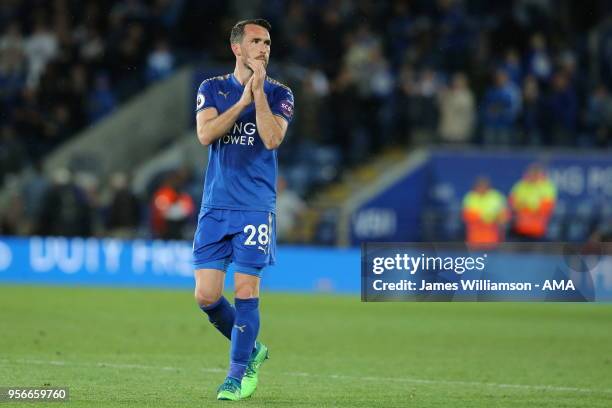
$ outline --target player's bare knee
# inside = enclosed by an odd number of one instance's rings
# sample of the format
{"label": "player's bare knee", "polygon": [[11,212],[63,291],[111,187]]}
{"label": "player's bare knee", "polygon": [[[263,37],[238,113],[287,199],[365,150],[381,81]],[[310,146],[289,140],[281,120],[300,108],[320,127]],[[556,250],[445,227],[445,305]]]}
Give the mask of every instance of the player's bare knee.
{"label": "player's bare knee", "polygon": [[247,299],[257,297],[256,294],[256,290],[254,286],[249,284],[243,284],[241,285],[237,285],[235,289],[235,297],[241,299]]}
{"label": "player's bare knee", "polygon": [[221,295],[219,291],[203,288],[196,287],[194,295],[197,303],[201,306],[208,306],[215,303],[220,299]]}

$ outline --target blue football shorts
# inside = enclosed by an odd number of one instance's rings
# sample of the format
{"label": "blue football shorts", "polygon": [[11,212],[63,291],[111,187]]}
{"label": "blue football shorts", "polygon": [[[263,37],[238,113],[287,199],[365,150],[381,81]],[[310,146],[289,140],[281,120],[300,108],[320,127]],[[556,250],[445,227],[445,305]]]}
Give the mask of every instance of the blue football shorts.
{"label": "blue football shorts", "polygon": [[273,212],[218,209],[202,207],[198,217],[198,223],[193,242],[193,257],[194,269],[216,269],[226,271],[231,263],[234,263],[235,271],[260,277],[264,268],[275,263],[276,238],[275,229],[275,216]]}

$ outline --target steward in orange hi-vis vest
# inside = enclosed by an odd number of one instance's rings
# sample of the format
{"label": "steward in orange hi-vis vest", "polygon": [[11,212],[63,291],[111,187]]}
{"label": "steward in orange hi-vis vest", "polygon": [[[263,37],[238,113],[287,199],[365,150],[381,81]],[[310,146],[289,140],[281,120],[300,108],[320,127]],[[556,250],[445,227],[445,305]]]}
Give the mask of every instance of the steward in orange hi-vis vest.
{"label": "steward in orange hi-vis vest", "polygon": [[494,244],[503,240],[503,227],[508,220],[509,214],[504,195],[491,187],[489,180],[483,177],[477,180],[472,190],[465,195],[463,202],[463,217],[466,227],[466,241],[471,244]]}
{"label": "steward in orange hi-vis vest", "polygon": [[516,234],[527,238],[540,239],[545,236],[549,220],[553,212],[556,201],[557,191],[555,186],[548,177],[542,167],[538,165],[532,165],[528,169],[523,178],[516,183],[512,189],[510,195],[510,204],[513,211],[514,220],[513,229]]}

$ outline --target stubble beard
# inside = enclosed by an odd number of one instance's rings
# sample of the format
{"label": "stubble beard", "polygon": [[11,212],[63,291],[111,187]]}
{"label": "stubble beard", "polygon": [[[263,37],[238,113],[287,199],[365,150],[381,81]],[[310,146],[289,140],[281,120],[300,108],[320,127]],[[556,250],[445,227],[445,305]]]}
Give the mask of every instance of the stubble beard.
{"label": "stubble beard", "polygon": [[[242,62],[243,66],[247,69],[252,73],[254,72],[248,65],[247,63],[248,57],[242,57]],[[263,62],[264,68],[265,69],[267,70],[267,68],[269,60],[264,58],[264,59],[255,58],[256,60],[261,61]]]}

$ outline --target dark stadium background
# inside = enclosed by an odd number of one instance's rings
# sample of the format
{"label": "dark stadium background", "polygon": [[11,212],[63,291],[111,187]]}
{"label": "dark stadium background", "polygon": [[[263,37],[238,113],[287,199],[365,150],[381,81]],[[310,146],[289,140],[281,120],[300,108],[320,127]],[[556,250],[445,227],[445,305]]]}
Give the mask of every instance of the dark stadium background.
{"label": "dark stadium background", "polygon": [[[435,152],[438,145],[481,150],[501,145],[508,151],[522,151],[529,146],[542,153],[565,148],[578,157],[609,147],[612,122],[612,62],[608,51],[611,31],[608,2],[534,1],[500,2],[472,1],[352,2],[339,1],[249,2],[203,1],[6,1],[0,7],[2,65],[1,69],[0,164],[2,205],[0,232],[4,235],[124,236],[153,237],[165,234],[156,229],[150,212],[153,193],[164,182],[173,182],[199,207],[203,163],[187,160],[156,164],[139,182],[135,197],[118,189],[127,177],[182,136],[193,124],[191,95],[206,74],[230,71],[234,60],[227,45],[228,30],[238,18],[256,14],[268,18],[274,28],[270,73],[290,85],[297,97],[296,119],[278,157],[290,202],[299,204],[286,217],[292,228],[283,228],[280,240],[297,243],[335,245],[339,209],[346,198],[387,171],[388,164],[423,146]],[[192,69],[194,79],[182,82],[189,96],[172,102],[187,106],[182,112],[138,117],[132,126],[156,128],[156,121],[176,122],[167,135],[131,136],[129,126],[119,129],[136,139],[128,149],[146,151],[133,159],[105,166],[103,157],[128,148],[121,143],[96,145],[94,152],[81,149],[49,164],[49,155],[117,116],[129,102],[184,69]],[[79,209],[59,217],[56,207],[69,197],[45,195],[51,185],[68,177]],[[454,124],[444,101],[450,99],[465,98],[466,124]],[[583,240],[596,230],[601,217],[596,209],[587,210],[590,224],[574,240]],[[194,211],[185,225],[168,233],[173,238],[191,239]],[[460,228],[450,234],[429,232],[428,240],[462,240],[463,234]],[[576,208],[570,208],[562,221],[567,223],[576,218]],[[450,89],[459,76],[466,89]],[[454,125],[465,130],[447,134]],[[440,212],[458,205],[451,201]],[[417,218],[427,213],[427,207],[413,217]],[[567,240],[561,233],[552,240]]]}
{"label": "dark stadium background", "polygon": [[[486,177],[505,197],[531,164],[543,165],[559,193],[543,242],[592,243],[611,240],[612,228],[612,5],[611,1],[528,0],[301,1],[179,0],[1,0],[0,11],[0,385],[69,385],[76,405],[178,406],[213,403],[209,391],[225,365],[225,345],[210,332],[191,299],[190,248],[201,198],[207,149],[197,143],[194,127],[195,90],[204,78],[232,71],[235,62],[229,47],[229,30],[241,18],[264,17],[272,23],[272,51],[268,74],[292,88],[296,102],[295,118],[279,151],[278,262],[264,277],[266,332],[277,355],[259,396],[262,406],[404,406],[410,400],[417,406],[606,406],[612,393],[605,381],[610,365],[609,305],[447,305],[409,304],[375,305],[359,303],[359,243],[371,241],[464,242],[463,199],[478,177]],[[516,240],[509,221],[502,234],[505,240]],[[325,339],[331,336],[342,343],[330,345]]]}

